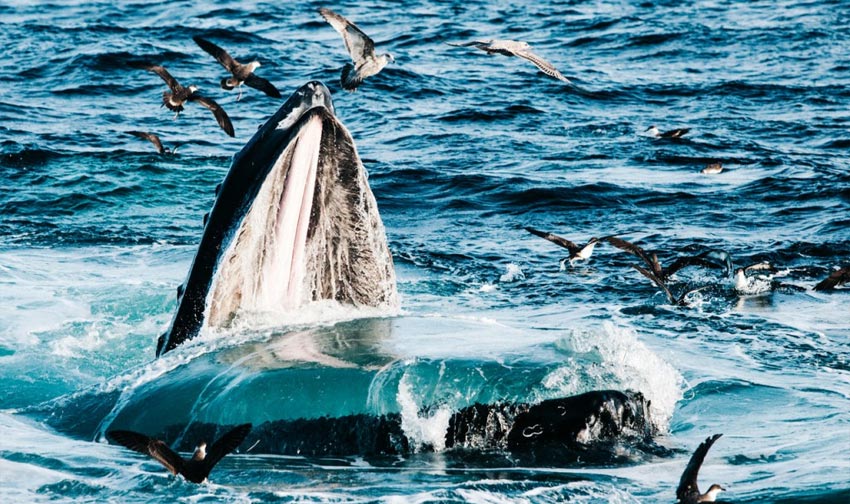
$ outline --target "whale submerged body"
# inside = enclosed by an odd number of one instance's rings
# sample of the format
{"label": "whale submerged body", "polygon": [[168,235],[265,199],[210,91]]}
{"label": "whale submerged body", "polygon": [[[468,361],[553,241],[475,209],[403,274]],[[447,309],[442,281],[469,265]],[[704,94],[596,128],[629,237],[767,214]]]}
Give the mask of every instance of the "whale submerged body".
{"label": "whale submerged body", "polygon": [[[460,391],[483,385],[448,379],[443,383],[458,393],[423,398],[413,409],[414,420],[440,417],[435,434],[425,439],[411,430],[411,412],[397,396],[412,370],[407,362],[382,346],[392,324],[387,318],[364,323],[346,322],[330,328],[288,331],[266,342],[223,344],[208,352],[166,361],[170,370],[151,380],[116,379],[117,385],[84,392],[29,410],[62,431],[91,439],[116,428],[141,432],[184,450],[189,440],[213,439],[237,424],[251,422],[254,426],[245,444],[255,453],[319,456],[402,456],[430,450],[454,453],[498,453],[533,463],[614,462],[631,447],[653,450],[649,404],[640,392],[611,390],[591,391],[568,397],[524,402],[521,395],[535,386],[527,372],[508,379],[519,392],[504,402],[498,392],[465,402]],[[204,327],[225,328],[242,313],[293,310],[315,301],[330,300],[357,307],[398,307],[394,268],[381,218],[352,138],[335,115],[329,92],[321,83],[311,82],[298,89],[236,156],[219,190],[187,278],[178,291],[178,306],[167,332],[159,339],[156,356],[161,356],[196,336]],[[450,360],[434,363],[435,377],[472,366],[479,370],[488,363]],[[499,366],[495,371],[511,373],[510,366]]]}

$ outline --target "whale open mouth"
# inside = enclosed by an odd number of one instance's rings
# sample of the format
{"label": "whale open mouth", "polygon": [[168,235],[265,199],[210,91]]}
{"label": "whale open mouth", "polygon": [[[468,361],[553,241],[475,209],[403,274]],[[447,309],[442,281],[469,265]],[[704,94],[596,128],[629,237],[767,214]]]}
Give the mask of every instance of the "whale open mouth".
{"label": "whale open mouth", "polygon": [[157,356],[195,336],[204,326],[225,327],[240,312],[290,311],[312,301],[331,300],[356,306],[397,307],[398,301],[394,269],[384,229],[364,168],[350,134],[335,116],[329,92],[322,83],[310,82],[294,93],[235,157],[218,193],[187,279],[178,291],[178,307],[169,330],[159,340]]}

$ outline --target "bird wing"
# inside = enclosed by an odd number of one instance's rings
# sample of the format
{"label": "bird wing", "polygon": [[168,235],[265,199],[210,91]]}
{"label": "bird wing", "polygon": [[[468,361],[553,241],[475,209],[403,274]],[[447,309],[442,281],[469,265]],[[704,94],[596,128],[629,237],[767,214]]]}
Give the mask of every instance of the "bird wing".
{"label": "bird wing", "polygon": [[766,262],[762,262],[749,265],[742,268],[745,272],[758,271],[766,271],[770,273],[776,273],[776,268],[769,263],[765,261]]}
{"label": "bird wing", "polygon": [[237,426],[220,437],[209,449],[204,461],[207,473],[226,455],[233,451],[241,444],[252,428],[252,424],[248,423]]}
{"label": "bird wing", "polygon": [[828,277],[817,284],[814,289],[819,291],[832,290],[837,286],[846,283],[850,280],[850,267],[845,267],[831,273]]}
{"label": "bird wing", "polygon": [[150,65],[145,67],[146,70],[153,72],[160,76],[166,83],[173,93],[175,93],[183,88],[179,83],[164,67],[157,65]]}
{"label": "bird wing", "polygon": [[157,460],[173,474],[179,474],[182,470],[185,461],[175,452],[163,442],[149,437],[143,434],[131,431],[117,430],[107,432],[107,436],[116,442],[134,451],[151,456]]}
{"label": "bird wing", "polygon": [[684,502],[687,497],[700,494],[697,482],[698,473],[706,455],[713,444],[723,434],[714,434],[706,439],[704,442],[699,445],[691,457],[687,466],[682,474],[679,485],[676,492],[677,497],[680,501]]}
{"label": "bird wing", "polygon": [[233,58],[225,50],[213,43],[199,36],[192,36],[193,40],[206,52],[213,56],[223,67],[232,73],[234,73],[239,66],[239,63]]}
{"label": "bird wing", "polygon": [[724,266],[707,260],[700,256],[686,256],[677,258],[669,267],[662,269],[662,277],[666,278],[672,275],[681,269],[690,266],[700,266],[708,268],[724,268]]}
{"label": "bird wing", "polygon": [[271,97],[278,98],[283,97],[277,88],[267,80],[252,73],[244,81],[246,85],[259,90]]}
{"label": "bird wing", "polygon": [[640,258],[649,266],[653,269],[658,260],[653,260],[642,248],[632,243],[615,236],[607,236],[609,237],[600,238],[600,241],[605,241],[615,247],[627,252]]}
{"label": "bird wing", "polygon": [[194,94],[189,99],[197,102],[207,108],[212,112],[221,128],[231,137],[235,136],[232,122],[222,107],[210,98]]}
{"label": "bird wing", "polygon": [[476,40],[472,41],[459,43],[446,42],[448,45],[456,47],[469,47],[473,46],[480,49],[484,50],[490,43],[490,41]]}
{"label": "bird wing", "polygon": [[691,130],[688,128],[682,128],[663,132],[660,136],[664,138],[680,138],[686,134]]}
{"label": "bird wing", "polygon": [[319,12],[326,21],[337,31],[341,34],[345,42],[346,48],[354,62],[358,63],[364,59],[374,57],[375,53],[374,44],[373,40],[369,37],[353,23],[342,16],[327,8],[320,8]]}
{"label": "bird wing", "polygon": [[520,50],[512,53],[517,56],[525,59],[531,62],[536,66],[544,73],[550,76],[558,79],[564,82],[570,83],[569,79],[564,76],[550,63],[529,50]]}
{"label": "bird wing", "polygon": [[157,135],[146,132],[136,131],[127,131],[127,133],[137,137],[143,139],[150,141],[156,148],[158,153],[162,154],[164,152],[164,148],[159,137]]}
{"label": "bird wing", "polygon": [[648,278],[665,292],[671,304],[676,305],[681,304],[681,299],[677,299],[672,293],[664,282],[657,276],[653,273],[641,267],[636,265],[632,265],[632,267]]}
{"label": "bird wing", "polygon": [[577,253],[582,249],[576,244],[569,240],[554,234],[542,231],[529,227],[524,228],[529,232],[545,239],[569,250],[571,254]]}

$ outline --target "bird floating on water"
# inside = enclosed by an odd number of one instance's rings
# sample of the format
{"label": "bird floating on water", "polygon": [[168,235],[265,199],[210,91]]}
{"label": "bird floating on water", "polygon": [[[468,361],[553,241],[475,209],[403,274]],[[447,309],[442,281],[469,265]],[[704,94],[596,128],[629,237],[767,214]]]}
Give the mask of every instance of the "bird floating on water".
{"label": "bird floating on water", "polygon": [[155,147],[158,153],[162,155],[176,154],[177,149],[184,144],[176,144],[171,147],[164,147],[159,136],[153,133],[138,131],[127,131],[126,133],[151,142]]}
{"label": "bird floating on water", "polygon": [[277,88],[267,80],[258,76],[254,72],[260,65],[260,61],[253,61],[244,65],[231,57],[229,53],[217,45],[199,36],[192,36],[193,40],[205,51],[211,55],[226,69],[233,75],[228,78],[223,78],[220,83],[222,88],[226,90],[238,89],[237,101],[241,100],[242,92],[242,85],[244,84],[261,91],[270,97],[281,98],[281,94]]}
{"label": "bird floating on water", "polygon": [[551,233],[538,230],[531,227],[524,227],[527,231],[537,236],[541,237],[566,249],[569,251],[569,257],[561,260],[561,266],[563,269],[568,261],[571,267],[575,261],[582,260],[586,260],[590,258],[593,252],[595,245],[600,242],[612,237],[616,235],[605,236],[601,238],[593,237],[584,245],[579,245],[567,239]]}
{"label": "bird floating on water", "polygon": [[235,136],[232,122],[224,110],[213,100],[197,93],[198,87],[194,85],[184,87],[162,66],[143,63],[132,63],[131,66],[153,72],[160,76],[166,82],[171,92],[163,92],[163,105],[176,113],[175,118],[184,110],[184,104],[189,101],[196,102],[210,110],[213,114],[221,128],[231,137]]}
{"label": "bird floating on water", "polygon": [[158,461],[173,474],[179,474],[189,481],[195,483],[201,483],[205,481],[211,471],[220,460],[239,446],[251,430],[251,423],[239,425],[222,436],[207,449],[206,443],[202,441],[195,450],[192,457],[188,460],[184,459],[161,440],[157,440],[137,432],[121,430],[115,430],[107,432],[107,437],[116,442],[134,451],[149,455]]}
{"label": "bird floating on water", "polygon": [[720,174],[723,170],[723,165],[719,162],[709,163],[705,168],[704,167],[701,171],[702,174]]}
{"label": "bird floating on water", "polygon": [[773,276],[778,270],[767,261],[753,264],[736,269],[734,277],[735,288],[739,293],[750,295],[757,294],[769,290],[773,287]]}
{"label": "bird floating on water", "polygon": [[544,73],[555,78],[567,83],[572,82],[563,75],[550,63],[533,52],[529,44],[523,41],[490,39],[492,40],[478,40],[462,43],[448,43],[448,45],[459,47],[474,47],[484,51],[489,55],[496,54],[500,54],[508,56],[516,56],[528,60]]}
{"label": "bird floating on water", "polygon": [[814,290],[823,291],[827,291],[832,290],[839,286],[850,282],[850,267],[843,267],[833,272],[825,279],[815,285]]}
{"label": "bird floating on water", "polygon": [[670,130],[661,132],[656,125],[652,125],[644,131],[645,133],[656,138],[675,139],[680,138],[689,132],[691,128],[682,128]]}
{"label": "bird floating on water", "polygon": [[697,482],[698,473],[709,450],[713,444],[723,434],[714,434],[699,445],[691,457],[688,464],[681,476],[679,485],[676,492],[677,499],[680,504],[696,504],[706,502],[715,502],[718,493],[726,489],[717,484],[712,484],[706,493],[700,493]]}
{"label": "bird floating on water", "polygon": [[394,61],[394,57],[388,53],[378,55],[375,51],[374,41],[353,23],[344,17],[327,8],[320,8],[319,13],[334,29],[342,35],[347,50],[354,64],[348,63],[342,69],[340,81],[343,88],[350,91],[355,91],[365,79],[378,73],[390,62]]}

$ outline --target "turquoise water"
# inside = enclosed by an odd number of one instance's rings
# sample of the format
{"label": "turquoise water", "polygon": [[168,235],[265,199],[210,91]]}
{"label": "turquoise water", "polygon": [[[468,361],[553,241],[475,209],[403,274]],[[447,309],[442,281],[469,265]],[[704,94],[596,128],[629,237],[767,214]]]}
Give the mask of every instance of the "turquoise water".
{"label": "turquoise water", "polygon": [[[316,13],[321,4],[243,2],[220,8],[187,2],[14,4],[0,5],[0,52],[9,62],[0,71],[0,244],[0,494],[7,502],[75,501],[542,502],[673,502],[678,479],[693,449],[711,433],[722,432],[700,473],[703,486],[721,482],[731,502],[847,502],[850,494],[850,293],[813,291],[811,286],[850,260],[849,9],[843,2],[604,2],[425,2],[405,7],[389,2],[329,5],[364,28],[397,61],[352,94],[339,89],[339,69],[347,60],[340,38]],[[222,69],[190,39],[194,34],[208,37],[242,58],[259,57],[263,74],[287,96],[305,81],[321,80],[331,87],[339,119],[350,129],[370,176],[394,257],[402,302],[401,313],[378,313],[319,306],[288,320],[248,320],[231,332],[207,334],[158,360],[154,358],[156,337],[166,328],[202,231],[202,222],[232,156],[281,103],[248,88],[241,100],[217,87]],[[448,414],[477,401],[538,401],[603,388],[640,390],[652,401],[657,443],[672,450],[668,455],[639,454],[626,463],[527,465],[424,449],[440,441]],[[407,457],[305,457],[247,453],[225,458],[201,487],[171,476],[156,462],[105,442],[102,431],[116,421],[153,433],[170,422],[220,422],[400,412],[416,452]],[[657,253],[666,264],[678,255],[708,249],[725,249],[737,267],[767,259],[780,270],[771,289],[747,295],[714,270],[683,270],[670,285],[677,291],[701,286],[692,307],[672,307],[657,288],[631,268],[638,259],[601,244],[590,261],[562,271],[562,249],[524,231],[524,225],[552,231],[575,241],[617,232]],[[155,75],[126,68],[136,58],[153,58],[186,83],[196,82],[231,114],[237,137],[225,137],[207,110],[190,106],[178,119],[158,105],[164,85]],[[576,84],[569,87],[538,72],[529,62],[448,46],[443,42],[510,37],[527,41]],[[185,142],[177,156],[163,157],[125,131],[155,130],[167,144]],[[657,141],[640,134],[650,125],[692,128],[682,141]],[[698,173],[715,160],[726,168],[719,176]]]}

